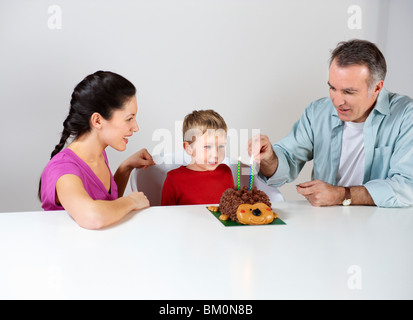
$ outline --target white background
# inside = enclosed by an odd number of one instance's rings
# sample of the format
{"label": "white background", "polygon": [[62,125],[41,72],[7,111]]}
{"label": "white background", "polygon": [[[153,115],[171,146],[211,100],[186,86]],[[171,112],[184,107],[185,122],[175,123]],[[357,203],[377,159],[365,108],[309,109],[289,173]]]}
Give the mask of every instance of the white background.
{"label": "white background", "polygon": [[[37,199],[37,188],[40,175],[60,137],[63,122],[69,110],[70,97],[74,87],[87,75],[98,70],[111,70],[124,76],[136,85],[139,109],[138,122],[141,130],[129,142],[127,151],[121,153],[108,148],[109,159],[113,173],[121,161],[144,146],[151,152],[161,142],[153,140],[155,130],[164,129],[175,135],[175,123],[195,109],[213,108],[223,116],[229,127],[237,131],[258,129],[269,136],[274,143],[287,134],[304,109],[312,101],[327,95],[328,61],[330,52],[338,42],[355,38],[366,39],[376,43],[386,56],[389,70],[385,85],[390,91],[413,96],[413,0],[334,0],[137,0],[133,1],[83,0],[60,1],[20,0],[0,0],[0,153],[0,211],[21,211],[38,210],[42,207]],[[353,17],[348,11],[351,5],[358,5],[362,11],[361,29],[350,29],[348,23]],[[61,29],[51,29],[49,24],[52,14],[47,11],[53,4],[61,8]],[[280,188],[287,200],[302,199],[295,192],[294,183]],[[310,179],[311,167],[309,163],[298,180],[305,181]],[[245,152],[246,144],[240,146],[240,152]]]}

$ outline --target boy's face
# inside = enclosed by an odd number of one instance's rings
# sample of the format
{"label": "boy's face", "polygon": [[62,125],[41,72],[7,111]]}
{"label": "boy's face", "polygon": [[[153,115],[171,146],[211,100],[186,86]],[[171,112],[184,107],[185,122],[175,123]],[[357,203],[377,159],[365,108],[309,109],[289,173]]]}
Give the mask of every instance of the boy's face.
{"label": "boy's face", "polygon": [[226,140],[227,136],[225,130],[217,130],[209,129],[202,135],[197,137],[195,141],[191,144],[184,142],[184,147],[186,151],[192,158],[191,164],[188,166],[191,170],[202,171],[213,171],[221,164],[225,157]]}

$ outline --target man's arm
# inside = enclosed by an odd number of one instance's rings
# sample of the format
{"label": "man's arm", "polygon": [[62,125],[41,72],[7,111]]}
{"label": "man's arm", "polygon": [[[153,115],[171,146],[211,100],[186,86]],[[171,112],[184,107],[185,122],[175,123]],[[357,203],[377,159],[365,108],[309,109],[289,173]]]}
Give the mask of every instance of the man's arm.
{"label": "man's arm", "polygon": [[262,160],[260,163],[260,172],[267,178],[269,178],[274,175],[277,169],[278,165],[278,158],[273,150],[271,157],[266,160]]}
{"label": "man's arm", "polygon": [[[304,196],[312,205],[317,207],[324,206],[328,206],[341,205],[345,197],[345,188],[340,186],[334,186],[319,180],[315,180],[308,182],[302,183],[297,186],[297,192]],[[367,189],[363,186],[350,186],[351,202],[352,205],[359,205],[374,206],[375,204]]]}

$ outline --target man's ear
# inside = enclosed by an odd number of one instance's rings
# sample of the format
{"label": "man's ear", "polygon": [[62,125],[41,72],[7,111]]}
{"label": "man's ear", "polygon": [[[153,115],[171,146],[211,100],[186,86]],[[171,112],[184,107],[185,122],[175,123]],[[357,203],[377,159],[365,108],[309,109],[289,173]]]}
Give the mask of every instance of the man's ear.
{"label": "man's ear", "polygon": [[91,124],[91,128],[92,127],[99,129],[102,127],[102,117],[99,113],[95,112],[96,113],[93,113],[90,119]]}
{"label": "man's ear", "polygon": [[374,88],[373,93],[377,95],[380,93],[384,86],[384,82],[382,79],[380,82],[376,84]]}

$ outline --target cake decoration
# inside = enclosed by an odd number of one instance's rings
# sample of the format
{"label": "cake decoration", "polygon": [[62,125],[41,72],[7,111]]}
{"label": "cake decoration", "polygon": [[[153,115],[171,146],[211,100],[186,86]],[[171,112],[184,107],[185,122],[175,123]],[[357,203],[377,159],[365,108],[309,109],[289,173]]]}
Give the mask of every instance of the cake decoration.
{"label": "cake decoration", "polygon": [[272,211],[269,197],[262,191],[254,187],[250,190],[246,185],[238,190],[238,187],[230,188],[225,191],[221,197],[219,207],[209,207],[208,209],[212,211],[219,211],[221,214],[220,219],[224,221],[230,219],[241,224],[258,225],[268,224],[273,222],[273,220],[278,218],[278,215]]}

